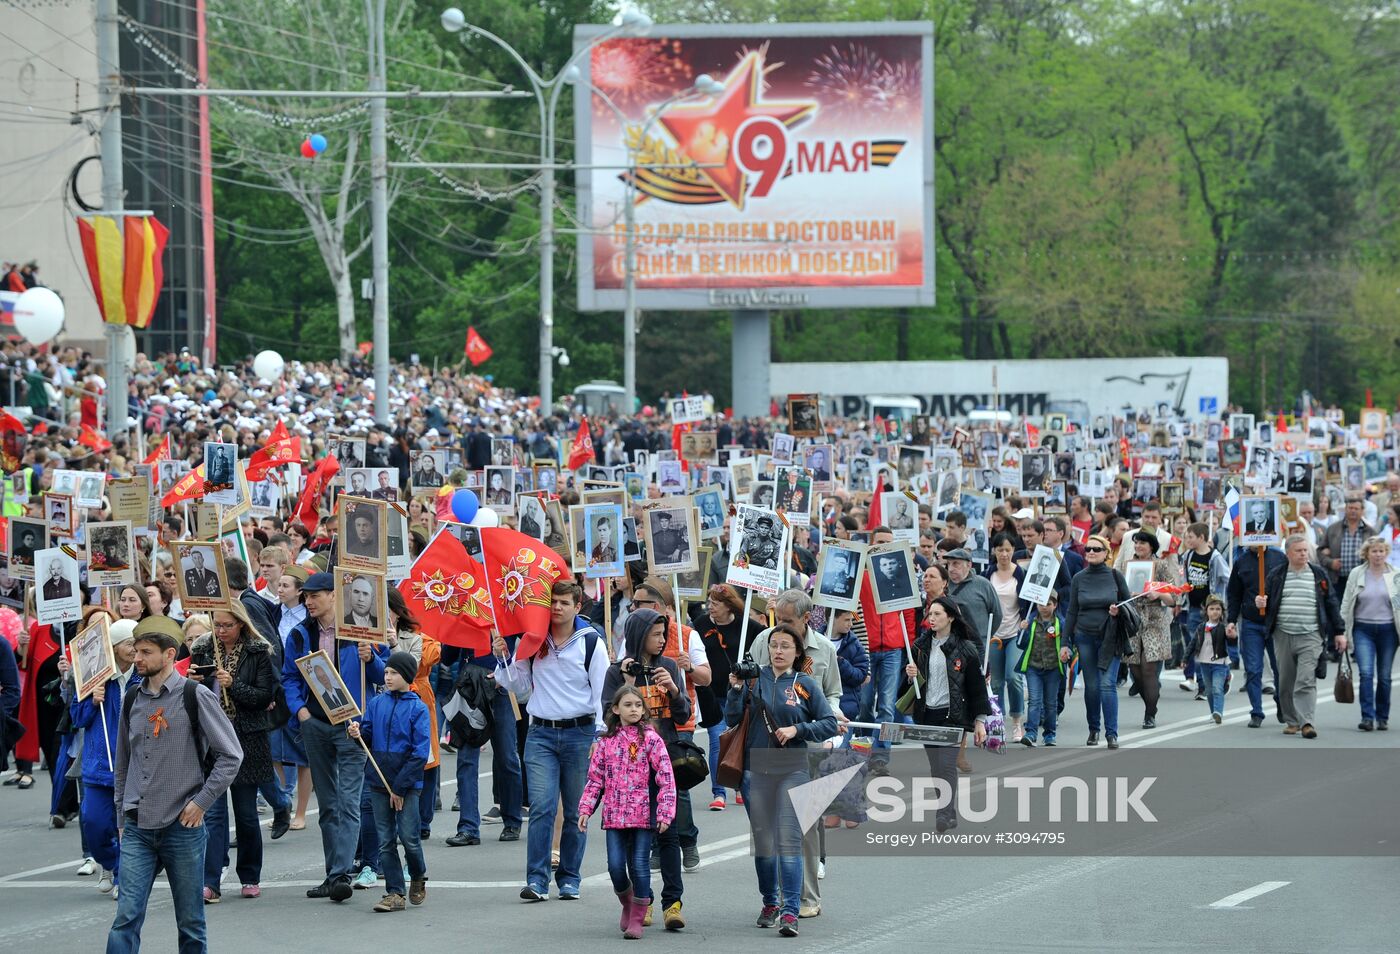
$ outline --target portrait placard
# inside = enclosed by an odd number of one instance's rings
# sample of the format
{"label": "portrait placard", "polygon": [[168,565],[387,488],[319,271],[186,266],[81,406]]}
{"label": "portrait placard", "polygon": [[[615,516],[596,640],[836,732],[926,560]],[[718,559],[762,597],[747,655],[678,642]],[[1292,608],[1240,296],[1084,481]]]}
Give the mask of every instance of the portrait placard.
{"label": "portrait placard", "polygon": [[337,537],[339,542],[338,551],[338,565],[347,569],[362,569],[382,573],[387,572],[387,509],[389,505],[385,501],[346,495],[342,495],[338,501]]}
{"label": "portrait placard", "polygon": [[821,417],[820,395],[812,392],[802,394],[789,394],[787,401],[787,414],[789,422],[789,433],[796,437],[820,437],[824,434]]}
{"label": "portrait placard", "polygon": [[708,578],[714,553],[714,546],[702,545],[697,549],[697,565],[695,570],[674,574],[674,594],[676,598],[686,601],[704,600],[706,596]]}
{"label": "portrait placard", "polygon": [[1126,565],[1124,574],[1129,592],[1134,595],[1146,592],[1147,584],[1152,580],[1154,564],[1152,560],[1129,560]]}
{"label": "portrait placard", "polygon": [[79,479],[77,484],[76,503],[79,508],[89,509],[99,509],[102,505],[102,499],[107,475],[103,472],[93,472],[85,471],[79,473]]}
{"label": "portrait placard", "polygon": [[329,655],[319,650],[295,660],[305,682],[325,712],[332,726],[342,724],[359,715],[361,711],[339,674]]}
{"label": "portrait placard", "polygon": [[8,575],[15,579],[31,582],[35,581],[36,553],[48,545],[48,529],[46,521],[34,518],[13,517],[8,520],[7,546],[8,566]]}
{"label": "portrait placard", "polygon": [[78,512],[73,496],[51,492],[44,494],[44,511],[46,523],[50,532],[57,537],[70,538],[75,535],[78,524]]}
{"label": "portrait placard", "polygon": [[865,566],[865,555],[867,548],[864,544],[848,540],[828,539],[821,546],[813,595],[813,603],[837,609],[854,611],[859,605],[859,585]]}
{"label": "portrait placard", "polygon": [[132,525],[128,520],[86,524],[86,538],[88,553],[88,586],[133,585],[137,583],[135,565],[136,552]]}
{"label": "portrait placard", "polygon": [[683,460],[695,462],[710,461],[714,459],[716,447],[716,433],[709,431],[692,431],[681,436],[681,456]]}
{"label": "portrait placard", "polygon": [[1162,484],[1160,490],[1160,500],[1163,512],[1167,514],[1185,513],[1186,505],[1186,492],[1185,483],[1178,481],[1169,481]]}
{"label": "portrait placard", "polygon": [[584,573],[585,577],[592,579],[620,577],[624,574],[622,538],[623,508],[615,504],[589,504],[582,507],[587,558]]}
{"label": "portrait placard", "polygon": [[657,480],[659,489],[663,495],[680,495],[686,492],[686,479],[680,461],[666,460],[657,460]]}
{"label": "portrait placard", "polygon": [[485,470],[485,485],[482,503],[501,515],[511,514],[514,509],[515,479],[514,468],[510,466],[488,466]]}
{"label": "portrait placard", "polygon": [[1386,411],[1382,408],[1363,408],[1360,412],[1358,430],[1358,434],[1361,438],[1371,440],[1380,440],[1384,438],[1386,429],[1387,417]]}
{"label": "portrait placard", "polygon": [[327,454],[336,458],[339,464],[339,472],[343,477],[352,469],[364,467],[366,458],[366,438],[337,435],[327,438]]}
{"label": "portrait placard", "polygon": [[237,458],[237,445],[214,442],[204,442],[204,502],[218,506],[232,507],[238,504],[240,499],[240,487],[236,468]]}
{"label": "portrait placard", "polygon": [[176,541],[168,545],[176,570],[177,592],[185,611],[226,609],[229,602],[222,547],[218,541]]}
{"label": "portrait placard", "polygon": [[380,644],[387,642],[387,600],[385,579],[382,573],[361,569],[348,569],[343,562],[335,568],[334,595],[334,607],[337,639]]}
{"label": "portrait placard", "polygon": [[737,458],[731,460],[728,467],[733,498],[737,503],[749,502],[753,486],[756,480],[755,461],[751,458]]}
{"label": "portrait placard", "polygon": [[803,467],[795,465],[777,466],[774,483],[775,491],[774,509],[782,510],[789,515],[789,520],[799,525],[804,525],[810,522],[810,517],[813,495],[811,474]]}
{"label": "portrait placard", "polygon": [[918,535],[918,503],[907,492],[897,491],[888,491],[880,494],[881,522],[892,530],[896,541],[917,545]]}
{"label": "portrait placard", "polygon": [[723,489],[712,484],[696,492],[693,497],[699,516],[699,531],[701,540],[715,539],[722,535],[725,517],[725,495]]}
{"label": "portrait placard", "polygon": [[446,452],[442,450],[410,451],[410,487],[413,494],[424,492],[434,492],[444,486],[446,470]]}
{"label": "portrait placard", "polygon": [[870,547],[866,554],[868,571],[872,580],[877,613],[881,614],[917,608],[922,602],[921,594],[915,584],[915,575],[912,548],[906,543],[894,542]]}
{"label": "portrait placard", "polygon": [[1240,546],[1280,546],[1281,534],[1277,498],[1272,496],[1245,496],[1241,502],[1241,529]]}
{"label": "portrait placard", "polygon": [[790,433],[780,432],[772,435],[770,446],[770,457],[776,463],[788,464],[793,462],[796,444],[794,436]]}
{"label": "portrait placard", "polygon": [[[75,686],[78,700],[85,700],[100,686],[104,685],[117,672],[115,660],[109,634],[108,615],[96,614],[93,624],[81,630],[69,644]],[[89,736],[89,745],[97,740]]]}
{"label": "portrait placard", "polygon": [[[1043,545],[1037,545],[1032,553],[1019,594],[1019,597],[1037,605],[1044,605],[1048,602],[1059,572],[1059,556],[1053,548]],[[1061,594],[1061,600],[1067,601],[1069,594]]]}
{"label": "portrait placard", "polygon": [[35,555],[36,567],[36,617],[41,626],[59,623],[76,622],[82,619],[81,594],[79,583],[79,562],[65,547],[53,547],[37,551]]}
{"label": "portrait placard", "polygon": [[107,486],[107,494],[113,519],[128,521],[135,527],[145,527],[149,525],[151,508],[151,485],[148,479],[136,477],[111,480]]}
{"label": "portrait placard", "polygon": [[786,555],[790,531],[787,522],[773,511],[745,505],[740,505],[735,516],[731,532],[730,558],[726,570],[726,582],[734,586],[748,588],[764,594],[777,594],[783,587]]}
{"label": "portrait placard", "polygon": [[51,494],[62,494],[76,499],[78,491],[78,484],[80,475],[78,471],[66,469],[57,469],[53,473],[49,488],[47,492]]}
{"label": "portrait placard", "polygon": [[641,516],[650,572],[657,575],[669,575],[693,570],[697,563],[696,547],[699,543],[698,516],[690,497],[673,497],[646,505]]}
{"label": "portrait placard", "polygon": [[673,425],[698,422],[705,419],[704,397],[700,395],[694,395],[672,399],[667,403]]}
{"label": "portrait placard", "polygon": [[407,511],[402,505],[395,503],[388,503],[386,514],[387,536],[387,579],[395,582],[405,579],[410,575],[413,559],[409,549],[410,531]]}
{"label": "portrait placard", "polygon": [[544,529],[548,521],[545,511],[545,502],[541,496],[531,493],[519,495],[516,500],[517,527],[520,532],[537,540],[543,541]]}

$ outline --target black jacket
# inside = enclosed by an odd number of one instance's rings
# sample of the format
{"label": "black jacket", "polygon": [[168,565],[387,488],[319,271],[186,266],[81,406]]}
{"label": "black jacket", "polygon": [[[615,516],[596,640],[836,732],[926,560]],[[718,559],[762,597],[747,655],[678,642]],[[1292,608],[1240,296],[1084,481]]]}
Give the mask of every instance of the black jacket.
{"label": "black jacket", "polygon": [[[980,656],[976,645],[971,641],[950,637],[940,646],[947,669],[950,702],[948,716],[948,723],[971,729],[977,717],[990,715],[991,711],[986,681],[982,673]],[[911,714],[919,724],[926,718],[925,694],[932,646],[932,632],[926,632],[913,643],[914,660],[920,674],[920,693],[915,699]],[[901,696],[910,684],[909,679],[901,667]]]}
{"label": "black jacket", "polygon": [[[1333,637],[1346,631],[1340,614],[1336,588],[1332,585],[1326,572],[1316,564],[1308,563],[1314,578],[1314,590],[1317,608],[1319,633],[1324,645],[1330,644]],[[1265,625],[1268,635],[1273,634],[1278,622],[1278,613],[1288,567],[1286,562],[1281,566],[1270,570],[1266,578],[1266,597]]]}
{"label": "black jacket", "polygon": [[[1227,606],[1226,621],[1233,623],[1241,618],[1256,623],[1264,623],[1265,619],[1255,607],[1254,598],[1259,592],[1258,558],[1254,549],[1248,548],[1239,550],[1233,563],[1227,586]],[[1269,547],[1265,553],[1265,580],[1278,568],[1287,566],[1287,558],[1280,549]]]}
{"label": "black jacket", "polygon": [[[1212,660],[1226,660],[1227,655],[1226,624],[1223,619],[1212,631]],[[1205,639],[1206,625],[1203,623],[1197,627],[1190,647],[1184,658],[1194,658],[1200,650]]]}
{"label": "black jacket", "polygon": [[[228,692],[235,706],[236,714],[233,723],[241,743],[246,735],[268,732],[271,723],[269,707],[274,699],[279,680],[273,665],[270,644],[255,635],[245,643],[242,655]],[[206,634],[195,640],[191,648],[191,665],[215,665],[213,635]],[[205,685],[219,695],[219,686],[215,680],[208,679]]]}

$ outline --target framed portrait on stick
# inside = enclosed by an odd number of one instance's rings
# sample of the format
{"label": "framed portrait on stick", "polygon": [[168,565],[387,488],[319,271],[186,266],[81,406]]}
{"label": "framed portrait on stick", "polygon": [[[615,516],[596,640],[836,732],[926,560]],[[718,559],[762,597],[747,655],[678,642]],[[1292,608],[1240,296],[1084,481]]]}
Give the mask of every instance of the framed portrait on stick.
{"label": "framed portrait on stick", "polygon": [[922,604],[921,594],[915,585],[915,577],[912,548],[903,543],[895,542],[868,548],[866,555],[872,580],[877,612],[881,614],[917,608]]}
{"label": "framed portrait on stick", "polygon": [[813,596],[813,603],[841,610],[856,610],[859,602],[859,585],[864,569],[866,546],[857,542],[847,540],[829,539],[821,547]]}
{"label": "framed portrait on stick", "polygon": [[654,504],[643,512],[642,518],[649,568],[653,574],[668,575],[690,571],[696,567],[699,536],[697,513],[689,497],[672,497]]}
{"label": "framed portrait on stick", "polygon": [[95,690],[116,674],[116,665],[108,630],[108,616],[98,613],[94,618],[96,622],[79,632],[69,645],[78,700],[87,699]]}
{"label": "framed portrait on stick", "polygon": [[127,520],[114,522],[92,523],[87,524],[88,570],[88,582],[90,586],[105,586],[129,584],[136,584],[134,561],[136,553],[132,525]]}
{"label": "framed portrait on stick", "polygon": [[48,538],[48,530],[44,519],[13,517],[8,522],[8,575],[15,579],[31,582],[35,582],[36,553],[47,546]]}
{"label": "framed portrait on stick", "polygon": [[787,410],[789,422],[788,432],[795,437],[820,437],[824,434],[821,417],[820,395],[813,393],[789,394],[787,401]]}
{"label": "framed portrait on stick", "polygon": [[73,537],[77,527],[77,511],[74,499],[71,495],[50,492],[44,495],[44,515],[49,531],[57,537]]}
{"label": "framed portrait on stick", "polygon": [[41,625],[79,621],[82,617],[81,596],[79,585],[79,564],[75,556],[65,547],[53,547],[38,551],[35,556],[38,579],[36,583],[36,618]]}
{"label": "framed portrait on stick", "polygon": [[359,715],[361,711],[330,658],[326,652],[319,650],[296,660],[297,667],[317,701],[325,712],[331,725],[339,725]]}
{"label": "framed portrait on stick", "polygon": [[1244,546],[1279,546],[1281,540],[1278,498],[1273,496],[1245,496],[1241,502],[1241,531],[1240,544]]}
{"label": "framed portrait on stick", "polygon": [[782,589],[789,530],[788,522],[771,510],[741,505],[734,519],[731,535],[732,543],[725,581],[734,586],[745,587],[759,593],[775,595]]}
{"label": "framed portrait on stick", "polygon": [[178,595],[185,611],[226,609],[229,602],[222,547],[218,541],[175,541],[169,547],[175,566]]}
{"label": "framed portrait on stick", "polygon": [[698,556],[696,569],[676,574],[674,578],[674,594],[677,599],[688,601],[704,600],[706,596],[707,582],[714,552],[714,546],[703,545],[698,548]]}
{"label": "framed portrait on stick", "polygon": [[387,501],[343,495],[338,499],[338,564],[348,569],[365,569],[383,573],[387,567]]}
{"label": "framed portrait on stick", "polygon": [[387,604],[385,581],[382,573],[348,568],[341,564],[335,568],[334,593],[334,608],[337,638],[350,641],[381,644],[386,642]]}

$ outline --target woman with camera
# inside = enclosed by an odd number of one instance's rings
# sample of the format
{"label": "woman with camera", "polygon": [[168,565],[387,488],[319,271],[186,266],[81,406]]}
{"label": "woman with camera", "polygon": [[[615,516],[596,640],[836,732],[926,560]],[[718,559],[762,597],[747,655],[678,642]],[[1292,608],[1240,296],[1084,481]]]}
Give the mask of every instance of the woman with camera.
{"label": "woman with camera", "polygon": [[[609,667],[603,684],[602,699],[612,699],[621,686],[634,686],[640,691],[647,704],[648,715],[663,740],[670,746],[678,741],[677,725],[690,721],[690,701],[675,661],[665,655],[668,620],[652,609],[638,608],[629,614],[624,625],[623,648],[618,661]],[[682,859],[678,826],[673,824],[656,838],[663,884],[661,896],[663,916],[667,930],[678,930],[685,925],[681,914],[682,880]],[[651,913],[648,909],[646,924],[650,923]]]}

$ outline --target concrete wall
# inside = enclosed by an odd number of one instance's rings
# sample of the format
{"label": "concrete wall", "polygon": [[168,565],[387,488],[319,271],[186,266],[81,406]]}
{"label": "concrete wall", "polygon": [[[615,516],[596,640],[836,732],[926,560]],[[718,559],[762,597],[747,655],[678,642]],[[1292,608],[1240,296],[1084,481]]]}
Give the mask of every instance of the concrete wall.
{"label": "concrete wall", "polygon": [[[98,102],[94,0],[13,0],[2,8],[4,29],[0,31],[0,260],[39,263],[41,281],[64,297],[67,323],[59,341],[91,346],[102,340],[102,322],[89,284],[74,221],[64,202],[68,176],[80,158],[98,153],[96,137],[88,132],[99,121],[97,112],[79,113],[86,125],[71,125],[74,110],[93,110]],[[90,204],[99,204],[101,179],[96,161],[88,164],[79,180],[81,193]]]}

